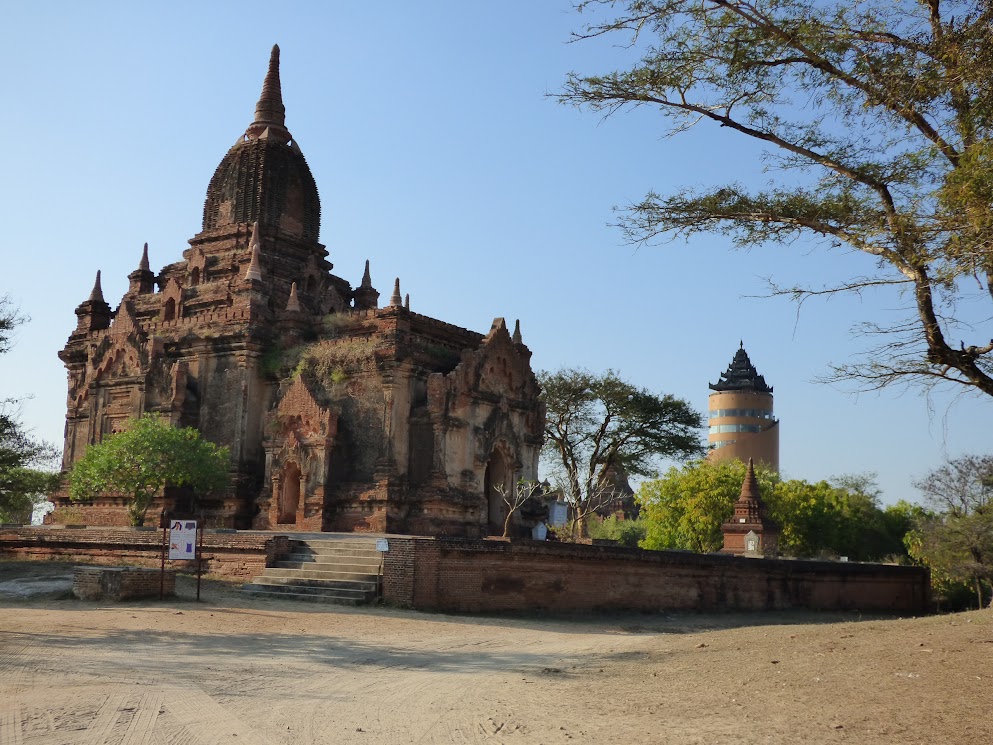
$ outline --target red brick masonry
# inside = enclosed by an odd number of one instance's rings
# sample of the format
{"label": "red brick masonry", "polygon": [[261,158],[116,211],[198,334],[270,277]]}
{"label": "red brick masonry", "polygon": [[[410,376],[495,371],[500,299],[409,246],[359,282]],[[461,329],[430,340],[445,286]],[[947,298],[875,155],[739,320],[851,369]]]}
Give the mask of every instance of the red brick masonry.
{"label": "red brick masonry", "polygon": [[[795,609],[836,610],[910,614],[926,613],[930,606],[930,573],[924,568],[873,564],[745,558],[669,551],[655,552],[611,546],[456,538],[433,538],[390,535],[384,559],[383,598],[390,605],[448,612],[593,611],[753,611]],[[0,528],[0,557],[158,566],[162,532],[120,528],[34,528]],[[288,551],[288,536],[253,532],[224,533],[207,530],[204,541],[204,572],[246,580],[260,573],[263,567]],[[180,571],[195,571],[194,562],[171,562],[167,565]]]}
{"label": "red brick masonry", "polygon": [[[117,566],[123,564],[152,567],[160,566],[162,531],[114,527],[68,528],[47,526],[41,527],[0,528],[0,557],[26,559],[55,560]],[[288,550],[289,538],[281,535],[239,532],[218,532],[207,529],[203,542],[203,573],[247,580],[261,573],[265,565]],[[167,567],[183,572],[196,572],[195,561],[167,561]]]}
{"label": "red brick masonry", "polygon": [[79,599],[117,601],[130,599],[157,598],[161,593],[166,596],[175,595],[175,570],[167,569],[164,574],[158,569],[139,567],[112,567],[78,566],[74,568],[72,594]]}
{"label": "red brick masonry", "polygon": [[915,614],[929,611],[930,574],[925,568],[872,564],[744,558],[670,551],[656,552],[610,546],[593,546],[544,542],[400,537],[388,536],[390,550],[384,557],[383,595],[386,602],[396,605],[453,612],[638,610],[643,611],[755,611],[793,609],[840,610]]}

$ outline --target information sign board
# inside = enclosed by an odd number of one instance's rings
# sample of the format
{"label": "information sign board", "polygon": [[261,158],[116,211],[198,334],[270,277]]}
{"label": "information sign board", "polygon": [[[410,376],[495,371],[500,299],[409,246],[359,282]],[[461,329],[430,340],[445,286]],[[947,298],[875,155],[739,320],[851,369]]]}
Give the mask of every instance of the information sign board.
{"label": "information sign board", "polygon": [[197,522],[188,520],[173,520],[170,524],[169,551],[168,559],[173,560],[191,560],[196,558]]}

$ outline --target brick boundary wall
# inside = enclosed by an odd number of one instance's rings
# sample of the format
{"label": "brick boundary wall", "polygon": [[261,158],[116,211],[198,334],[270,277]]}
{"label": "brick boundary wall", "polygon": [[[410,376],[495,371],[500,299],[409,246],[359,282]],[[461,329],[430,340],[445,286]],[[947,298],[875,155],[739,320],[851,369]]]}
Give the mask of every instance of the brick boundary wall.
{"label": "brick boundary wall", "polygon": [[[759,559],[669,551],[657,552],[611,546],[544,542],[391,536],[383,565],[383,599],[391,605],[428,610],[474,613],[486,612],[707,611],[752,611],[802,609],[918,614],[930,610],[930,577],[925,568],[838,562]],[[159,566],[161,532],[121,528],[0,527],[0,557],[118,565]],[[248,532],[228,533],[208,530],[204,537],[204,572],[236,579],[251,579],[289,549],[290,536]],[[194,573],[195,561],[173,561],[166,567]]]}
{"label": "brick boundary wall", "polygon": [[167,597],[175,595],[176,571],[171,569],[166,570],[164,577],[159,569],[139,567],[119,567],[77,566],[74,569],[72,592],[75,597],[87,600],[107,600],[116,601],[133,599],[158,598],[161,592]]}
{"label": "brick boundary wall", "polygon": [[[161,559],[162,531],[112,527],[67,528],[43,526],[34,527],[0,528],[0,557],[31,560],[54,560],[114,566],[124,564],[159,568]],[[207,529],[203,538],[203,572],[232,579],[251,579],[281,555],[288,552],[290,537],[283,535],[217,532]],[[166,561],[167,568],[189,573],[196,573],[196,561]]]}
{"label": "brick boundary wall", "polygon": [[542,542],[388,536],[390,549],[384,556],[383,596],[386,603],[411,608],[467,613],[533,611],[563,612],[630,611],[763,611],[797,609],[826,610],[856,610],[879,613],[921,614],[930,611],[930,577],[927,568],[903,566],[803,560],[759,559],[670,551],[655,552],[620,547]]}

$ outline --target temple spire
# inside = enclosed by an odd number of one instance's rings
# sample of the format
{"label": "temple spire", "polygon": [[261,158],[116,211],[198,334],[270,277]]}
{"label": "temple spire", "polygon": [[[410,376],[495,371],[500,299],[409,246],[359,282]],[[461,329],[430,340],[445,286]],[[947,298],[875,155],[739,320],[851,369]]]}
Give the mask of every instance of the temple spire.
{"label": "temple spire", "polygon": [[89,296],[88,300],[92,302],[98,302],[103,303],[105,302],[101,285],[101,271],[97,269],[94,286]]}
{"label": "temple spire", "polygon": [[260,98],[256,106],[254,122],[258,124],[277,125],[281,127],[285,127],[285,108],[282,101],[279,71],[279,55],[280,51],[278,45],[273,45],[268,68],[264,81]]}
{"label": "temple spire", "polygon": [[291,312],[301,312],[302,308],[298,298],[296,282],[292,282],[289,297],[285,310]]}
{"label": "temple spire", "polygon": [[745,476],[739,498],[739,501],[753,501],[758,499],[759,495],[759,485],[754,470],[753,459],[749,457]]}
{"label": "temple spire", "polygon": [[512,340],[514,343],[521,344],[523,343],[522,336],[520,328],[520,322],[518,318],[515,322],[515,326],[514,331],[512,336]]}
{"label": "temple spire", "polygon": [[402,305],[402,297],[400,293],[400,282],[399,278],[396,278],[393,292],[390,301],[389,305],[398,307]]}
{"label": "temple spire", "polygon": [[251,251],[251,259],[244,278],[246,280],[252,280],[261,281],[262,277],[260,263],[260,242],[258,233],[259,229],[257,220],[253,225],[249,244]]}
{"label": "temple spire", "polygon": [[363,289],[371,289],[372,287],[370,271],[370,263],[368,259],[365,262],[365,266],[364,273],[362,278],[360,287]]}
{"label": "temple spire", "polygon": [[403,304],[404,309],[409,311],[410,307],[410,297],[408,292],[404,297],[404,306]]}
{"label": "temple spire", "polygon": [[148,253],[148,242],[144,243],[142,256],[137,270],[145,272],[150,271]]}

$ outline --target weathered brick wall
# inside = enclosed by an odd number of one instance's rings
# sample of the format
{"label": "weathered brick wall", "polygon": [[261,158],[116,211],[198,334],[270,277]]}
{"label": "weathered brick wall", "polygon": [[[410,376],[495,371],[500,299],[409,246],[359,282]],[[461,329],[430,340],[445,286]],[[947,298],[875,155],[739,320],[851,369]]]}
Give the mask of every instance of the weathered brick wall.
{"label": "weathered brick wall", "polygon": [[414,587],[415,569],[414,556],[415,548],[413,538],[397,538],[390,536],[388,540],[390,550],[384,556],[389,558],[384,562],[382,582],[384,597],[389,597],[392,604],[403,607],[411,607],[414,603]]}
{"label": "weathered brick wall", "polygon": [[418,608],[460,612],[641,610],[646,611],[754,611],[787,609],[856,610],[876,612],[923,613],[929,606],[929,574],[924,568],[866,564],[745,558],[677,552],[652,552],[616,547],[547,543],[435,538],[390,538],[390,550],[384,556],[384,599],[390,603]]}
{"label": "weathered brick wall", "polygon": [[[0,556],[8,558],[67,561],[106,565],[125,564],[152,567],[161,566],[162,531],[111,527],[87,528],[22,527],[18,528],[0,528]],[[203,572],[235,579],[249,579],[261,573],[265,565],[290,549],[288,536],[245,533],[226,533],[206,530],[203,542]],[[195,573],[196,561],[167,561],[167,566],[179,571]]]}
{"label": "weathered brick wall", "polygon": [[79,566],[74,568],[72,591],[77,598],[89,600],[121,600],[159,597],[160,593],[166,596],[175,595],[176,570],[167,569],[164,574],[159,570],[149,568],[127,567],[103,567]]}

